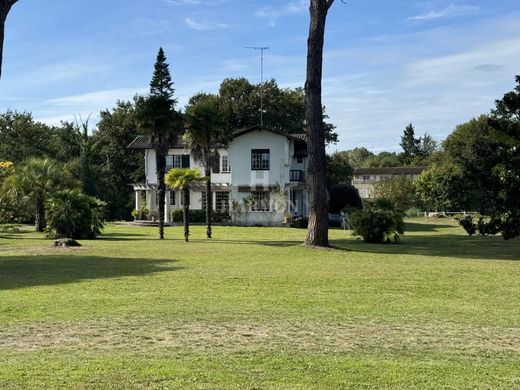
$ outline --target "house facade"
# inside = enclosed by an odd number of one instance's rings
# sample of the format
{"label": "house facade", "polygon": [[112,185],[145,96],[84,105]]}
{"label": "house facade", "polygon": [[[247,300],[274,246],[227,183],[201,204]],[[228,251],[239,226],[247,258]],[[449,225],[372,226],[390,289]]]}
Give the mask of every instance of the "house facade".
{"label": "house facade", "polygon": [[[282,223],[288,213],[294,216],[307,217],[306,177],[307,161],[306,140],[303,134],[287,135],[259,126],[236,131],[227,146],[219,150],[220,160],[219,167],[212,170],[211,178],[212,184],[212,202],[214,210],[219,213],[228,213],[234,223],[249,225],[277,225]],[[145,150],[145,182],[134,184],[136,210],[148,209],[152,217],[157,215],[157,182],[155,154],[150,137],[138,136],[128,147]],[[176,140],[170,147],[167,158],[167,171],[172,168],[199,168],[203,177],[204,169],[180,140]],[[205,209],[206,203],[205,183],[190,187],[190,209]],[[179,191],[167,191],[165,221],[170,223],[172,210],[182,209],[182,197]]]}
{"label": "house facade", "polygon": [[352,184],[359,192],[361,199],[366,200],[372,199],[374,186],[378,182],[388,180],[397,177],[405,176],[413,180],[417,178],[427,167],[420,166],[418,167],[385,167],[363,168],[355,168],[354,170]]}

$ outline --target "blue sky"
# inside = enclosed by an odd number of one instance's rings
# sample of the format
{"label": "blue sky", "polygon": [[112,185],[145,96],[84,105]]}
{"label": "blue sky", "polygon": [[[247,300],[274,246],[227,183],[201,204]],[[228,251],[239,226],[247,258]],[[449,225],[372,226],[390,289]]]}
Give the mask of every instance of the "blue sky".
{"label": "blue sky", "polygon": [[[113,107],[116,100],[125,99],[147,91],[158,46],[164,47],[170,63],[181,107],[197,91],[215,92],[225,77],[245,77],[254,82],[259,82],[259,54],[243,47],[268,45],[272,49],[266,54],[265,78],[274,78],[284,87],[302,86],[305,78],[306,39],[308,27],[308,0],[143,0],[19,0],[12,10],[7,23],[3,76],[0,82],[0,110],[11,109],[31,111],[37,119],[52,124],[91,114],[94,123],[100,110]],[[344,4],[337,0],[330,11],[327,29],[323,87],[323,98],[331,121],[338,126],[340,141],[332,150],[364,146],[376,151],[397,150],[402,130],[411,121],[419,133],[429,132],[438,140],[445,138],[456,125],[489,110],[495,100],[514,87],[514,75],[520,73],[520,2],[516,0],[436,0],[349,0]]]}

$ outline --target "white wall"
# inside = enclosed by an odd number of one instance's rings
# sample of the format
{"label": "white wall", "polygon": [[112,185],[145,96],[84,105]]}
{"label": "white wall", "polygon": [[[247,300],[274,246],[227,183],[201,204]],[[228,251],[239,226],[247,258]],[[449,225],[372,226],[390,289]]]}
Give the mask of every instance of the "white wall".
{"label": "white wall", "polygon": [[[232,168],[231,181],[234,186],[242,186],[267,185],[283,184],[289,182],[289,170],[290,166],[289,151],[289,142],[286,137],[272,133],[268,131],[255,131],[233,139],[229,144],[229,160]],[[251,149],[270,149],[270,171],[255,171],[251,170]]]}
{"label": "white wall", "polygon": [[[147,180],[147,184],[157,184],[156,165],[155,154],[155,150],[151,149],[147,149],[145,152],[145,171]],[[187,149],[170,149],[167,155],[183,155],[190,154],[190,168],[199,168],[202,176],[204,176],[204,169],[197,160],[197,163],[191,155]],[[212,174],[212,183],[230,183],[231,179],[231,173],[218,173],[216,174]],[[218,152],[222,154],[227,154],[227,150],[223,149]]]}

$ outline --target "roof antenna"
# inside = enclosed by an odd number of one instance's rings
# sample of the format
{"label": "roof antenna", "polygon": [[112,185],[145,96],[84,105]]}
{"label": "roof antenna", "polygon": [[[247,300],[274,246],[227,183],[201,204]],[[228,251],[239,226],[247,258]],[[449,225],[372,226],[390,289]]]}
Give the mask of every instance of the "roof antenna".
{"label": "roof antenna", "polygon": [[249,46],[244,48],[248,49],[259,50],[261,53],[261,81],[260,98],[261,102],[260,113],[260,124],[262,128],[263,126],[263,112],[264,114],[263,105],[264,93],[263,76],[264,70],[263,72],[264,66],[264,51],[268,51],[270,49],[268,46],[262,47],[254,47],[256,46],[250,47]]}

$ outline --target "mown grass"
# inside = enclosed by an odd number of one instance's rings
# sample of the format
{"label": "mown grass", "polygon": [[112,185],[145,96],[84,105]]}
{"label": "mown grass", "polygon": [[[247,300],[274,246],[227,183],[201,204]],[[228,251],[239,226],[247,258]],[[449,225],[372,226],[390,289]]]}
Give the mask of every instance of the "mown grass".
{"label": "mown grass", "polygon": [[204,239],[204,227],[193,227],[192,242],[184,243],[181,228],[167,228],[165,241],[158,242],[156,229],[110,225],[101,239],[82,242],[82,248],[64,249],[53,247],[37,233],[0,233],[0,388],[132,388],[185,389],[438,388],[520,388],[520,241],[465,236],[460,228],[443,221],[417,220],[409,221],[408,232],[401,245],[368,245],[339,230],[331,230],[333,250],[313,250],[302,247],[303,229],[216,227],[213,240]]}

